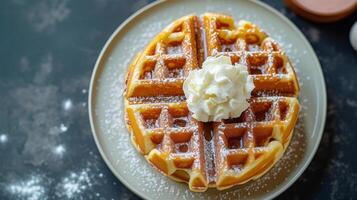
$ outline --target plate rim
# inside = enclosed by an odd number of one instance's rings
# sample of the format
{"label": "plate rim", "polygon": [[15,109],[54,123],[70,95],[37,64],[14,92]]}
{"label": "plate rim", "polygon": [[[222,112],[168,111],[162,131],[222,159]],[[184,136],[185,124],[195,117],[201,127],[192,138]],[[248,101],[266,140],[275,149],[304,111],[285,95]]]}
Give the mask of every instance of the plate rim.
{"label": "plate rim", "polygon": [[[112,164],[107,157],[98,138],[94,121],[95,105],[95,97],[96,91],[94,87],[95,83],[97,80],[101,71],[103,70],[100,64],[104,59],[105,54],[110,53],[110,46],[115,38],[124,28],[128,24],[134,19],[146,11],[162,3],[169,1],[170,0],[157,0],[143,7],[132,14],[118,26],[110,36],[101,50],[93,68],[89,86],[88,99],[88,111],[91,130],[93,136],[98,150],[105,163],[116,178],[135,194],[144,199],[148,199],[146,196],[128,183],[126,179],[115,170]],[[316,116],[322,116],[320,126],[318,127],[319,131],[313,131],[318,133],[317,140],[312,149],[311,153],[297,172],[286,184],[281,186],[276,192],[267,195],[267,199],[273,199],[288,189],[305,171],[314,157],[319,146],[324,132],[326,119],[327,105],[327,96],[325,80],[321,65],[315,51],[308,40],[306,38],[293,22],[271,6],[263,2],[256,0],[248,0],[251,2],[273,13],[281,19],[297,33],[300,38],[311,52],[313,52],[313,60],[317,65],[317,71],[319,76],[321,76],[320,83],[321,81],[321,99],[318,95],[318,104],[322,104],[322,109],[318,109]]]}

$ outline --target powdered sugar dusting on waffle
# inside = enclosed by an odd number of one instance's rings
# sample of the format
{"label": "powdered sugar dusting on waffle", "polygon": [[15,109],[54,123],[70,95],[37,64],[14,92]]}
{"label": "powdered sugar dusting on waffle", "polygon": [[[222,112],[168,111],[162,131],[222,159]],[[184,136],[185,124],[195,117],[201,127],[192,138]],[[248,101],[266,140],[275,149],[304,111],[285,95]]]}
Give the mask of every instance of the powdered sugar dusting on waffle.
{"label": "powdered sugar dusting on waffle", "polygon": [[[296,73],[299,74],[300,67],[299,66],[302,57],[303,58],[307,53],[307,51],[300,51],[296,48],[289,41],[287,38],[287,34],[286,34],[285,30],[275,26],[273,26],[270,24],[264,23],[261,19],[261,18],[254,14],[248,13],[250,14],[239,12],[232,12],[230,13],[235,19],[240,20],[248,20],[262,28],[263,31],[267,32],[270,36],[272,38],[280,44],[287,55]],[[305,81],[309,81],[309,77],[305,77],[297,76],[299,81],[300,86],[303,86]]]}
{"label": "powdered sugar dusting on waffle", "polygon": [[[213,139],[209,140],[205,140],[204,142],[205,142],[204,148],[205,146],[204,152],[205,150],[206,163],[205,161],[206,167],[206,172],[208,179],[208,183],[213,183],[216,179],[215,168],[214,164],[215,156],[214,152],[215,152],[214,146]],[[211,139],[213,136],[214,135],[211,135]]]}
{"label": "powdered sugar dusting on waffle", "polygon": [[[304,123],[300,122],[296,125],[294,134],[290,144],[282,159],[265,175],[256,181],[252,181],[242,186],[238,186],[231,190],[218,192],[214,189],[210,189],[205,193],[194,193],[188,190],[187,186],[173,181],[163,176],[149,165],[143,157],[135,149],[131,143],[129,134],[126,130],[123,107],[124,78],[124,73],[136,52],[143,48],[152,37],[166,26],[173,19],[168,19],[164,20],[160,19],[157,23],[140,25],[142,32],[142,37],[129,36],[127,39],[132,44],[125,47],[127,54],[120,57],[110,57],[106,68],[103,72],[105,80],[98,80],[102,82],[110,83],[107,88],[98,90],[101,93],[100,98],[110,99],[105,101],[98,100],[99,103],[104,102],[110,102],[106,105],[102,104],[98,105],[95,113],[102,113],[103,117],[98,117],[100,123],[105,131],[106,137],[116,146],[116,150],[120,153],[115,165],[121,169],[124,174],[130,174],[136,181],[135,185],[141,185],[138,189],[149,192],[159,198],[168,192],[174,194],[181,199],[206,199],[209,197],[213,199],[226,199],[247,198],[253,194],[262,193],[273,190],[275,186],[284,181],[285,175],[295,168],[304,151],[305,143]],[[272,38],[276,39],[281,44],[291,60],[298,74],[299,74],[299,64],[300,58],[307,52],[298,52],[290,43],[283,43],[286,41],[283,32],[268,30],[266,32],[273,33]],[[301,99],[302,109],[300,113],[300,120],[304,120],[309,103],[306,99]],[[240,17],[234,16],[238,19],[246,19],[264,27],[262,23],[253,15],[243,15]],[[303,89],[303,82],[307,80],[307,77],[300,77],[300,85]],[[172,99],[173,102],[180,100],[180,97]],[[144,99],[136,99],[141,102]],[[206,149],[206,151],[212,151],[212,149]],[[271,184],[272,181],[278,184]],[[214,198],[211,197],[214,192]]]}
{"label": "powdered sugar dusting on waffle", "polygon": [[130,102],[131,103],[135,104],[138,103],[142,103],[146,102],[155,103],[168,102],[172,103],[177,102],[181,102],[186,100],[186,97],[184,96],[157,96],[155,97],[133,97],[129,98]]}

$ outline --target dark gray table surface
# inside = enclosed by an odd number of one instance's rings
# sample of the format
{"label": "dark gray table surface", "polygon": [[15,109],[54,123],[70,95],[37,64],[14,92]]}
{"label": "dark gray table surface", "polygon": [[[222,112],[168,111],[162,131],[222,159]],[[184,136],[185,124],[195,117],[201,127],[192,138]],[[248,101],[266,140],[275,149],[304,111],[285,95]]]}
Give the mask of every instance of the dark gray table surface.
{"label": "dark gray table surface", "polygon": [[[87,105],[88,87],[93,66],[100,51],[107,39],[120,23],[137,10],[150,2],[146,0],[89,0],[85,1],[65,0],[13,0],[1,1],[0,8],[0,199],[139,199],[114,177],[100,156],[91,133],[88,116]],[[355,14],[340,22],[326,25],[317,24],[306,21],[292,13],[279,1],[265,1],[290,19],[307,37],[318,55],[326,81],[328,97],[328,116],[323,138],[315,158],[306,171],[291,188],[284,192],[278,199],[350,199],[357,198],[357,130],[357,54],[349,44],[348,36],[350,27],[357,18]]]}

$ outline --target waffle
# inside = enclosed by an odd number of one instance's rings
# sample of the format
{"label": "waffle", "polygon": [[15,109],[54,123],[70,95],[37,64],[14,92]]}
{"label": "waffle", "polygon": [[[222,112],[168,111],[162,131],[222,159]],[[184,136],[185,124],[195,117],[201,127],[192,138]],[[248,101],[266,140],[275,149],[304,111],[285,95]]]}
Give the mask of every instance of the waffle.
{"label": "waffle", "polygon": [[[125,105],[125,117],[133,145],[142,153],[151,164],[161,172],[174,180],[188,183],[190,190],[198,192],[206,191],[208,187],[215,187],[220,191],[258,178],[266,173],[280,158],[289,144],[297,118],[299,110],[299,103],[297,99],[299,88],[295,73],[287,57],[279,45],[257,26],[247,21],[240,21],[236,26],[232,17],[226,15],[210,13],[206,13],[200,17],[193,15],[183,17],[175,21],[158,34],[132,61],[126,76]],[[249,101],[250,106],[237,118],[205,123],[195,120],[188,109],[182,87],[185,78],[191,70],[199,69],[206,57],[224,55],[231,57],[232,63],[239,63],[247,66],[255,86]]]}

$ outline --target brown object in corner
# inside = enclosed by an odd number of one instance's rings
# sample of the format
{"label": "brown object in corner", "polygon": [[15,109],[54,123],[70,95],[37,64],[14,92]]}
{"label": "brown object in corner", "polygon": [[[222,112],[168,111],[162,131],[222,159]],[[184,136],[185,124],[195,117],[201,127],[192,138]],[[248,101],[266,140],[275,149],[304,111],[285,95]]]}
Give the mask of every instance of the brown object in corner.
{"label": "brown object in corner", "polygon": [[356,11],[357,7],[357,0],[327,0],[329,1],[323,0],[284,0],[285,4],[291,9],[299,15],[303,17],[312,21],[319,22],[325,22],[323,23],[333,22],[341,19]]}

